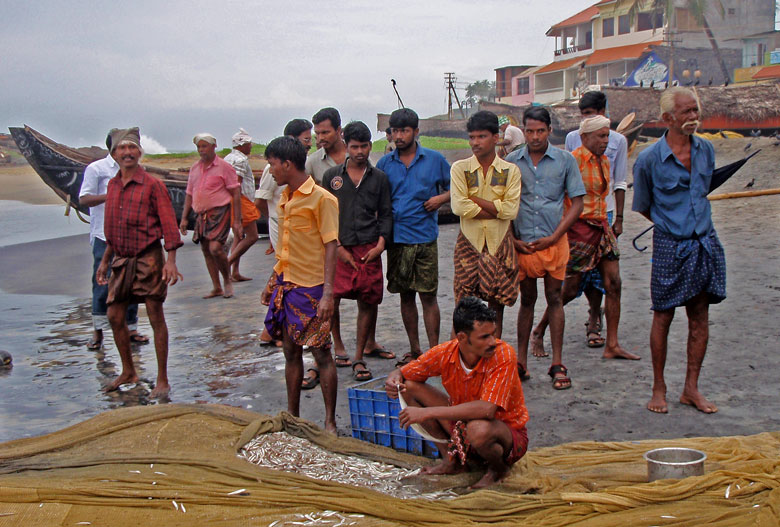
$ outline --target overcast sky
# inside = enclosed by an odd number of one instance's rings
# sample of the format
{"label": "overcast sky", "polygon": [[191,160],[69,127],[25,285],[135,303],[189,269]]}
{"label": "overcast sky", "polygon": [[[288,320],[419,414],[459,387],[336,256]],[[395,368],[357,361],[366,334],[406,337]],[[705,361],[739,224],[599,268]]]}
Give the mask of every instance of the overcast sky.
{"label": "overcast sky", "polygon": [[192,150],[191,138],[196,132],[211,131],[225,147],[234,131],[243,126],[261,143],[279,135],[289,118],[310,117],[322,106],[337,106],[344,122],[359,119],[376,129],[376,113],[393,111],[398,106],[389,79],[396,79],[403,102],[424,117],[446,112],[445,72],[453,71],[461,82],[495,78],[494,68],[509,65],[551,63],[555,39],[545,36],[546,29],[591,4],[596,0],[438,0],[381,2],[352,0],[309,2],[297,0],[265,1],[139,1],[129,2],[0,0],[0,126],[28,124],[55,140],[75,147],[102,143],[108,128],[134,125],[169,150]]}

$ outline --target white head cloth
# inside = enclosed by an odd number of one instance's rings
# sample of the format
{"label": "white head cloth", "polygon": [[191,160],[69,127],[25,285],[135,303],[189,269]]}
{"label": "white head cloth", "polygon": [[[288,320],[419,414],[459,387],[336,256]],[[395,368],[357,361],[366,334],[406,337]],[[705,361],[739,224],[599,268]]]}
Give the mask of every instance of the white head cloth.
{"label": "white head cloth", "polygon": [[593,132],[601,129],[605,127],[610,128],[610,121],[607,117],[600,115],[595,116],[584,119],[580,125],[579,132],[580,135]]}
{"label": "white head cloth", "polygon": [[196,146],[199,141],[205,141],[213,145],[216,145],[216,138],[212,135],[208,133],[201,133],[194,135],[193,142]]}
{"label": "white head cloth", "polygon": [[232,146],[235,147],[250,143],[253,141],[251,136],[242,128],[239,128],[239,132],[238,132],[232,136]]}

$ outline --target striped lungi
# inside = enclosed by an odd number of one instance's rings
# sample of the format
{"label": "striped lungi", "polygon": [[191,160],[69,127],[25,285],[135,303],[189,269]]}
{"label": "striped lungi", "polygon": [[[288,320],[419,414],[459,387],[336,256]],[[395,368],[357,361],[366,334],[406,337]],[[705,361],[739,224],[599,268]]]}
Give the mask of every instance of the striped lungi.
{"label": "striped lungi", "polygon": [[512,306],[516,301],[519,289],[519,276],[517,256],[513,245],[511,232],[507,231],[506,235],[498,247],[495,255],[488,254],[487,243],[480,254],[468,239],[460,232],[455,246],[454,257],[454,291],[456,303],[465,296],[475,296],[486,301],[492,301],[507,306]]}
{"label": "striped lungi", "polygon": [[570,254],[566,272],[566,276],[571,276],[578,273],[589,271],[597,267],[602,258],[610,260],[619,260],[617,241],[611,228],[605,220],[578,219],[567,232]]}

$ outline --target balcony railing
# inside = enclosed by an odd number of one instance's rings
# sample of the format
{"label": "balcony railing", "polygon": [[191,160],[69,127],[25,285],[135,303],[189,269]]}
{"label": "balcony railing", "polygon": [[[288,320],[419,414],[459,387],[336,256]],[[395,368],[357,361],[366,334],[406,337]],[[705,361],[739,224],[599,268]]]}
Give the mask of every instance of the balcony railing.
{"label": "balcony railing", "polygon": [[592,49],[592,43],[588,43],[586,44],[573,46],[556,50],[554,52],[554,56],[557,57],[563,55],[574,53],[587,50]]}

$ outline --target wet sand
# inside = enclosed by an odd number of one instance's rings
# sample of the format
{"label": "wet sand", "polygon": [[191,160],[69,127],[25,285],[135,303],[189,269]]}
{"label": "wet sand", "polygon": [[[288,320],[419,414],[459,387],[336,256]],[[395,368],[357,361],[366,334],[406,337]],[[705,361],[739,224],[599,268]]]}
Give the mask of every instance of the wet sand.
{"label": "wet sand", "polygon": [[[621,344],[643,358],[637,362],[602,360],[602,350],[585,347],[586,304],[581,298],[568,305],[563,359],[573,378],[572,390],[554,391],[546,374],[550,359],[528,358],[532,379],[523,385],[531,419],[528,426],[531,448],[580,440],[620,440],[749,434],[780,429],[780,408],[775,381],[780,371],[774,356],[778,350],[780,294],[777,231],[780,202],[779,196],[713,201],[713,218],[726,251],[728,274],[728,299],[711,308],[710,343],[699,387],[721,410],[709,416],[677,402],[684,381],[686,324],[684,313],[679,310],[670,335],[667,368],[670,414],[658,415],[645,410],[652,379],[648,342],[651,317],[649,294],[650,252],[637,253],[629,240],[650,224],[636,213],[626,212],[625,234],[621,237],[623,292]],[[85,346],[91,334],[90,303],[91,255],[86,234],[5,246],[0,251],[0,347],[14,354],[14,369],[0,373],[0,441],[55,431],[110,408],[154,403],[147,398],[157,370],[152,345],[139,346],[135,355],[143,382],[128,391],[105,395],[100,390],[118,371],[119,360],[109,333],[103,352],[88,351]],[[286,409],[282,350],[260,346],[257,340],[266,308],[259,303],[260,290],[271,271],[274,257],[263,255],[268,240],[261,240],[242,260],[242,272],[256,280],[235,285],[235,298],[202,300],[210,285],[200,250],[188,240],[176,258],[185,281],[171,288],[165,307],[171,336],[169,372],[173,402],[219,402],[271,414]],[[740,190],[755,176],[755,189],[780,188],[780,148],[772,147],[769,138],[751,141],[765,149],[722,188],[722,192]],[[442,226],[439,242],[442,337],[448,337],[453,305],[451,261],[458,225]],[[400,356],[409,349],[400,316],[398,296],[387,294],[379,312],[378,341]],[[341,434],[350,435],[346,388],[355,384],[347,367],[339,372],[338,426]],[[324,415],[319,388],[303,393],[302,416],[321,425]],[[742,157],[746,140],[715,141],[718,166]],[[50,191],[29,170],[19,178],[29,194],[51,204]],[[355,302],[342,301],[342,331],[349,347],[354,346]],[[505,339],[515,346],[517,305],[505,311]],[[390,371],[394,362],[368,358],[369,366],[377,377]],[[58,232],[49,219],[37,226],[39,239]],[[0,198],[22,200],[9,183]],[[141,331],[151,336],[151,330],[141,309]],[[7,202],[0,201],[0,216],[5,224]],[[541,294],[537,314],[545,308]]]}

